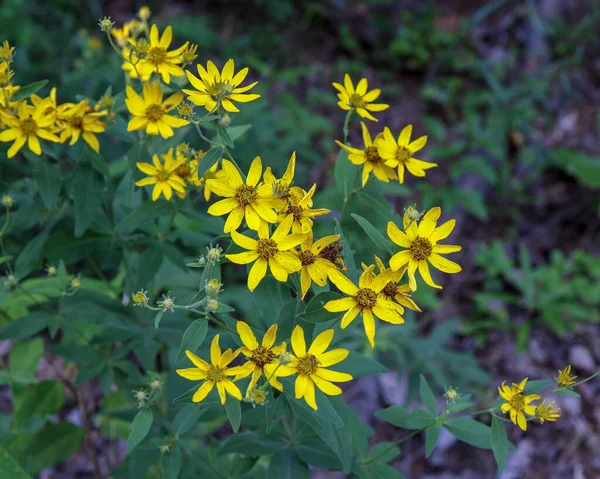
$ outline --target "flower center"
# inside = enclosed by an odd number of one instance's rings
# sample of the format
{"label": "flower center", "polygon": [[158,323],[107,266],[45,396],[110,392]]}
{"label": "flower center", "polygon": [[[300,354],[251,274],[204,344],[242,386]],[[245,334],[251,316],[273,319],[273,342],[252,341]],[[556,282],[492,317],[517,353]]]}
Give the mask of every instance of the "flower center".
{"label": "flower center", "polygon": [[403,146],[398,146],[397,150],[396,151],[396,159],[401,163],[403,163],[407,161],[411,158],[412,154],[412,152],[407,148]]}
{"label": "flower center", "polygon": [[181,178],[187,178],[191,171],[190,166],[186,163],[184,163],[178,167],[175,171],[175,174]]}
{"label": "flower center", "polygon": [[369,146],[366,150],[366,158],[368,162],[375,163],[379,163],[382,161],[380,156],[379,155],[377,148],[373,146]]}
{"label": "flower center", "polygon": [[411,254],[415,259],[419,261],[427,259],[432,253],[432,246],[430,241],[426,238],[421,237],[417,236],[413,241],[410,247]]}
{"label": "flower center", "polygon": [[263,259],[267,260],[274,256],[278,251],[277,245],[274,240],[268,239],[259,239],[257,247],[257,252],[259,256]]}
{"label": "flower center", "polygon": [[163,169],[159,171],[158,172],[157,177],[159,181],[166,181],[170,177],[170,173],[168,170],[164,169]]}
{"label": "flower center", "polygon": [[21,123],[20,127],[23,134],[28,135],[33,134],[35,133],[37,129],[37,125],[35,121],[31,118],[24,119]]}
{"label": "flower center", "polygon": [[518,411],[522,411],[524,409],[525,405],[525,399],[523,395],[521,394],[516,394],[509,402],[512,408]]}
{"label": "flower center", "polygon": [[382,292],[386,297],[395,297],[398,292],[398,288],[397,284],[392,282],[388,282],[383,289]]}
{"label": "flower center", "polygon": [[307,266],[313,264],[315,261],[316,257],[312,252],[308,251],[301,251],[300,254],[300,258],[302,265],[303,266]]}
{"label": "flower center", "polygon": [[262,367],[273,362],[275,355],[272,350],[261,345],[260,344],[257,348],[252,351],[252,360],[257,366]]}
{"label": "flower center", "polygon": [[160,64],[160,63],[164,62],[167,57],[166,49],[159,47],[152,47],[149,51],[146,58],[147,61],[156,65]]}
{"label": "flower center", "polygon": [[334,263],[340,254],[343,249],[342,245],[337,242],[325,247],[319,252],[318,257],[322,258]]}
{"label": "flower center", "polygon": [[237,188],[235,193],[235,197],[237,201],[241,206],[245,206],[251,204],[257,197],[257,192],[255,187],[248,185],[242,185]]}
{"label": "flower center", "polygon": [[349,104],[350,103],[351,108],[361,108],[363,107],[365,103],[363,97],[355,93],[350,96]]}
{"label": "flower center", "polygon": [[78,116],[73,116],[69,118],[69,124],[73,129],[82,130],[83,128],[83,118]]}
{"label": "flower center", "polygon": [[212,364],[207,372],[207,380],[211,381],[216,382],[223,380],[225,377],[224,371],[223,369],[213,365]]}
{"label": "flower center", "polygon": [[147,107],[145,113],[146,113],[146,117],[152,122],[156,122],[158,121],[164,116],[165,112],[164,108],[159,104],[151,104],[151,105]]}
{"label": "flower center", "polygon": [[296,221],[300,222],[302,218],[303,207],[299,206],[300,205],[296,206],[290,205],[287,211],[287,214],[292,214],[294,218],[294,221]]}
{"label": "flower center", "polygon": [[362,309],[372,309],[375,305],[377,301],[377,294],[372,290],[368,288],[360,288],[354,297],[355,300]]}
{"label": "flower center", "polygon": [[207,87],[207,91],[208,95],[215,101],[228,97],[233,91],[233,86],[227,83],[221,82],[217,82]]}
{"label": "flower center", "polygon": [[299,358],[298,363],[297,369],[299,374],[308,375],[314,374],[317,370],[319,366],[319,362],[315,356],[311,354],[309,354],[302,358]]}

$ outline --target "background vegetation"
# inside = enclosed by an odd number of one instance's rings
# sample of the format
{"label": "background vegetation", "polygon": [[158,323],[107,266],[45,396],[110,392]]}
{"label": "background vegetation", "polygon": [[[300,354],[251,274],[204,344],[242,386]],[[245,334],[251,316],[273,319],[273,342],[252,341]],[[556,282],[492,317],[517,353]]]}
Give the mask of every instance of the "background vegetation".
{"label": "background vegetation", "polygon": [[[444,279],[444,289],[437,295],[422,287],[415,296],[425,313],[398,329],[379,329],[377,359],[393,372],[357,380],[345,391],[345,399],[374,430],[371,442],[398,440],[397,428],[373,418],[373,411],[390,405],[410,403],[418,396],[420,374],[426,375],[437,394],[451,385],[489,404],[500,381],[530,376],[552,377],[569,362],[581,376],[596,371],[599,359],[600,253],[600,149],[600,7],[591,2],[525,1],[396,2],[383,0],[306,2],[255,0],[247,2],[149,2],[155,22],[172,25],[176,40],[197,42],[203,58],[223,61],[231,57],[248,65],[261,82],[256,88],[264,100],[248,104],[234,120],[237,125],[253,123],[254,127],[236,141],[236,157],[246,168],[257,153],[281,174],[292,150],[297,150],[299,182],[321,185],[320,205],[329,205],[342,225],[354,223],[350,211],[366,217],[383,231],[390,205],[376,204],[368,192],[351,197],[347,214],[335,192],[333,169],[343,120],[331,84],[348,72],[380,86],[391,108],[378,117],[395,132],[408,123],[430,138],[424,158],[441,165],[427,174],[428,181],[381,187],[397,212],[416,202],[420,210],[439,204],[446,215],[457,218],[456,243],[464,246],[457,259],[464,272]],[[35,473],[52,466],[48,477],[92,476],[94,461],[104,471],[122,464],[129,423],[136,410],[132,391],[148,383],[143,370],[157,370],[168,361],[164,352],[178,348],[185,315],[173,313],[159,333],[146,327],[153,318],[108,296],[102,309],[100,291],[147,288],[154,296],[171,289],[174,296],[191,297],[198,286],[198,275],[185,268],[221,230],[205,214],[190,221],[173,213],[178,232],[165,239],[150,217],[142,244],[126,227],[118,238],[102,230],[102,213],[85,233],[76,237],[60,211],[41,207],[31,199],[36,187],[29,180],[13,183],[12,178],[30,176],[28,162],[0,161],[0,193],[11,192],[16,203],[11,234],[5,241],[9,253],[18,256],[25,242],[50,264],[64,263],[64,281],[81,274],[85,284],[70,308],[71,297],[61,298],[62,324],[48,324],[42,309],[34,307],[49,294],[42,261],[20,263],[22,275],[37,271],[27,282],[28,294],[0,291],[0,324],[7,325],[29,308],[28,331],[12,335],[9,326],[1,332],[0,353],[7,368],[0,372],[0,384],[19,378],[24,388],[36,378],[61,386],[53,413],[62,421],[44,427],[43,413],[27,422],[31,436],[16,444],[9,427],[19,406],[7,386],[0,386],[0,440],[28,462],[27,468]],[[4,0],[0,6],[0,36],[18,47],[14,67],[22,85],[47,77],[65,99],[76,100],[79,94],[98,99],[111,84],[115,92],[124,88],[120,64],[96,26],[97,18],[109,14],[118,24],[131,18],[139,6],[131,2],[31,2]],[[562,397],[563,418],[549,429],[531,428],[523,439],[517,427],[508,432],[519,448],[508,460],[505,477],[593,477],[598,474],[599,384],[592,382],[581,385],[581,397]],[[418,438],[404,444],[402,454],[390,463],[409,477],[494,477],[495,465],[491,451],[474,454],[447,434],[427,462],[422,459],[424,445]],[[243,270],[228,269],[223,300],[235,306],[240,316],[273,315],[278,305],[246,289]],[[109,208],[122,220],[141,193],[115,202],[124,171],[116,160],[105,174],[111,179],[95,214]],[[349,240],[357,261],[370,259],[372,248],[364,242],[362,229],[349,227]],[[222,477],[237,477],[246,472],[240,456],[224,455]],[[41,431],[60,439],[60,448],[40,451],[30,439]],[[185,391],[186,384],[171,373],[164,380],[169,401]],[[127,153],[126,143],[103,144],[103,153],[118,159]],[[229,428],[216,421],[203,426],[226,438]],[[95,351],[107,341],[115,344],[109,357],[99,357]],[[125,467],[146,471],[143,454]],[[74,340],[71,345],[58,344],[57,329]],[[83,427],[87,436],[80,451],[81,437],[72,424]],[[131,268],[126,272],[119,268],[121,251]],[[111,323],[111,329],[94,328],[93,321]]]}

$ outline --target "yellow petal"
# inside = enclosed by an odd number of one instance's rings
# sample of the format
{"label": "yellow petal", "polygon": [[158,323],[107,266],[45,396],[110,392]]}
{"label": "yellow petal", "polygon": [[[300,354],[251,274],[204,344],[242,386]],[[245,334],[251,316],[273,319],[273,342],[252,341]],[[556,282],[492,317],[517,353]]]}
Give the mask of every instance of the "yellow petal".
{"label": "yellow petal", "polygon": [[254,334],[251,329],[247,324],[242,321],[237,321],[236,328],[241,340],[244,345],[251,350],[258,348],[258,343]]}
{"label": "yellow petal", "polygon": [[294,352],[297,357],[302,357],[306,356],[306,344],[304,336],[304,331],[300,325],[296,325],[292,333],[291,338],[291,344]]}

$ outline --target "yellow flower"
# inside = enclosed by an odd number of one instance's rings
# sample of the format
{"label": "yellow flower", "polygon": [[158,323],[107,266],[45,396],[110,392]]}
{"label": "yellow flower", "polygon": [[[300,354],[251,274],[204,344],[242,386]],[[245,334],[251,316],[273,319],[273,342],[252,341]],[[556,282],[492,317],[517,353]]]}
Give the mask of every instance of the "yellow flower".
{"label": "yellow flower", "polygon": [[398,270],[407,264],[410,287],[413,291],[417,289],[415,274],[417,267],[425,283],[432,287],[440,289],[442,287],[434,283],[429,270],[428,261],[440,271],[452,274],[459,273],[463,269],[457,264],[440,255],[461,251],[462,247],[453,245],[437,245],[438,241],[445,239],[454,229],[457,220],[452,219],[437,227],[437,222],[441,214],[441,210],[438,206],[429,210],[417,226],[417,222],[413,221],[407,226],[408,218],[405,214],[405,232],[399,229],[393,222],[389,222],[387,228],[387,234],[394,243],[405,249],[393,255],[390,261],[390,265],[393,270]]}
{"label": "yellow flower", "polygon": [[379,89],[368,91],[368,82],[366,78],[362,78],[358,83],[355,90],[353,83],[348,74],[344,75],[344,85],[334,82],[333,86],[339,91],[338,96],[339,100],[338,105],[342,110],[354,110],[362,117],[374,121],[379,121],[369,113],[369,111],[376,112],[387,110],[390,105],[379,103],[371,103],[379,97],[381,90]]}
{"label": "yellow flower", "polygon": [[[156,25],[152,25],[150,32],[150,39],[149,48],[145,56],[136,63],[137,59],[131,58],[132,62],[136,64],[137,71],[142,78],[148,77],[153,73],[159,73],[164,83],[170,84],[170,76],[182,76],[184,72],[180,65],[182,62],[181,54],[188,48],[188,42],[175,50],[169,51],[169,48],[172,42],[172,27],[167,25],[161,37]],[[129,43],[137,48],[137,41],[130,38]]]}
{"label": "yellow flower", "polygon": [[321,238],[313,243],[311,239],[303,241],[299,257],[302,265],[300,276],[301,284],[302,300],[311,286],[312,281],[315,281],[318,285],[322,287],[326,285],[328,277],[334,271],[338,271],[334,263],[318,255],[332,243],[339,241],[340,235],[332,235]]}
{"label": "yellow flower", "polygon": [[79,278],[75,278],[71,280],[70,284],[73,289],[80,289],[82,284],[80,279]]}
{"label": "yellow flower", "polygon": [[364,330],[371,347],[375,347],[375,317],[392,324],[401,324],[405,322],[398,312],[395,304],[385,299],[381,294],[382,290],[389,282],[391,275],[391,270],[375,276],[373,274],[374,264],[361,274],[358,286],[340,272],[336,270],[330,274],[329,279],[344,293],[351,296],[330,301],[324,305],[324,309],[331,312],[341,312],[346,311],[341,321],[341,328],[345,329],[360,313],[362,315]]}
{"label": "yellow flower", "polygon": [[[391,271],[389,282],[384,287],[381,292],[383,298],[391,302],[394,300],[399,304],[395,304],[396,308],[401,315],[404,311],[404,306],[414,311],[421,312],[421,310],[411,297],[410,295],[411,289],[409,284],[398,285],[407,269],[405,266],[395,271]],[[375,261],[378,267],[380,274],[389,271],[385,266],[379,257],[375,256]],[[363,265],[363,270],[369,269],[366,265]],[[371,276],[375,276],[373,272]]]}
{"label": "yellow flower", "polygon": [[381,181],[388,183],[390,179],[397,180],[398,178],[395,171],[392,167],[386,165],[380,156],[377,149],[374,145],[369,132],[364,122],[361,122],[362,133],[363,135],[364,149],[355,148],[344,144],[336,139],[336,144],[349,153],[348,159],[355,165],[363,165],[362,178],[362,186],[364,187],[368,180],[371,172]]}
{"label": "yellow flower", "polygon": [[185,50],[182,53],[182,63],[185,65],[192,63],[198,56],[196,52],[197,52],[198,46],[197,44],[192,44],[187,46]]}
{"label": "yellow flower", "polygon": [[151,12],[149,7],[148,6],[145,6],[141,7],[138,13],[139,18],[143,21],[146,21],[151,16]]}
{"label": "yellow flower", "polygon": [[189,125],[189,121],[166,114],[175,108],[182,100],[183,96],[178,93],[172,94],[163,102],[163,93],[158,82],[143,84],[143,98],[130,86],[126,86],[126,91],[127,97],[125,101],[132,117],[128,125],[128,131],[133,131],[145,128],[148,134],[152,135],[156,135],[160,134],[165,139],[174,135],[173,128],[177,128]]}
{"label": "yellow flower", "polygon": [[36,107],[30,106],[25,102],[21,102],[15,115],[2,110],[0,110],[0,116],[8,128],[0,133],[0,141],[5,142],[14,141],[8,152],[8,158],[14,157],[27,141],[29,150],[33,153],[39,156],[42,152],[41,145],[39,139],[40,138],[55,142],[59,141],[58,137],[49,131],[53,126],[54,122],[52,116],[45,114],[45,110],[48,105],[45,101]]}
{"label": "yellow flower", "polygon": [[110,33],[114,38],[117,44],[121,49],[125,47],[128,43],[128,41],[131,35],[131,31],[130,26],[127,22],[120,28],[111,28]]}
{"label": "yellow flower", "polygon": [[543,424],[545,421],[554,422],[561,416],[557,413],[560,411],[560,408],[556,408],[552,409],[555,401],[553,401],[546,405],[546,398],[536,407],[535,414],[536,418]]}
{"label": "yellow flower", "polygon": [[249,94],[245,93],[254,87],[259,82],[254,82],[247,86],[243,87],[239,86],[245,79],[249,71],[248,67],[244,68],[234,75],[234,59],[229,59],[224,66],[221,73],[212,61],[208,61],[206,70],[202,65],[198,64],[197,69],[200,78],[196,77],[191,72],[186,71],[187,76],[189,81],[196,90],[183,89],[183,91],[188,95],[188,99],[198,106],[203,106],[210,112],[215,110],[220,103],[227,112],[239,112],[239,109],[231,102],[249,102],[261,97],[257,94]]}
{"label": "yellow flower", "polygon": [[577,379],[577,376],[571,376],[571,366],[567,365],[563,370],[558,370],[558,377],[556,380],[557,386],[563,388],[567,388],[575,384],[575,379]]}
{"label": "yellow flower", "polygon": [[413,157],[412,155],[424,147],[427,140],[427,136],[422,136],[411,142],[412,125],[407,125],[401,132],[396,142],[389,128],[385,127],[382,135],[377,137],[374,143],[380,156],[385,162],[385,164],[393,168],[398,167],[398,172],[399,182],[403,184],[404,180],[405,168],[414,176],[421,177],[425,177],[425,170],[438,166],[437,164],[423,161]]}
{"label": "yellow flower", "polygon": [[286,366],[292,369],[298,374],[295,381],[295,399],[303,398],[310,407],[317,411],[317,406],[315,394],[315,384],[325,395],[340,395],[343,391],[332,382],[346,382],[354,379],[350,374],[333,371],[325,368],[342,362],[349,354],[348,350],[340,348],[325,352],[334,338],[334,332],[331,328],[319,334],[314,340],[307,352],[303,328],[297,324],[291,336],[291,343],[294,353],[291,357],[291,362]]}
{"label": "yellow flower", "polygon": [[12,206],[14,201],[12,196],[7,194],[4,194],[1,199],[1,204],[7,208],[13,207]]}
{"label": "yellow flower", "polygon": [[300,200],[292,199],[286,211],[278,217],[278,221],[281,222],[288,217],[292,217],[293,221],[292,226],[292,233],[302,233],[307,232],[309,233],[308,240],[312,241],[312,232],[313,222],[312,218],[322,215],[330,213],[330,210],[323,208],[310,209],[312,208],[308,205],[312,205],[313,201],[312,198],[316,190],[316,184],[314,184],[312,188]]}
{"label": "yellow flower", "polygon": [[219,336],[218,334],[213,338],[210,349],[211,364],[198,357],[190,351],[186,351],[186,355],[195,366],[195,368],[177,369],[176,371],[180,376],[193,381],[204,381],[193,396],[192,401],[196,403],[203,401],[216,385],[222,406],[226,401],[226,395],[228,394],[238,400],[242,400],[242,396],[240,390],[228,376],[236,376],[243,371],[243,367],[238,366],[229,368],[227,366],[236,358],[238,354],[229,349],[222,353],[219,344]]}
{"label": "yellow flower", "polygon": [[14,71],[10,69],[10,67],[8,63],[6,63],[2,62],[1,64],[0,62],[0,86],[4,86],[8,84],[14,75]]}
{"label": "yellow flower", "polygon": [[277,381],[277,377],[285,377],[294,374],[294,370],[279,364],[278,357],[286,350],[286,346],[283,342],[278,345],[274,346],[276,340],[277,324],[273,324],[267,331],[263,337],[261,344],[259,344],[252,330],[247,324],[242,321],[238,321],[236,327],[237,331],[244,346],[238,350],[249,359],[243,366],[246,369],[236,377],[236,380],[252,375],[252,377],[246,392],[246,397],[250,396],[260,378],[263,374],[272,386],[280,391],[284,391],[281,383]]}
{"label": "yellow flower", "polygon": [[[287,207],[289,201],[300,200],[307,194],[302,188],[293,185],[293,181],[295,172],[296,154],[294,151],[291,156],[283,176],[278,180],[273,174],[270,167],[266,167],[263,177],[263,183],[271,186],[273,195],[278,200],[277,211],[279,212]],[[307,206],[312,207],[312,198]]]}
{"label": "yellow flower", "polygon": [[527,428],[527,422],[524,413],[534,417],[536,410],[536,405],[528,405],[532,401],[540,399],[540,395],[536,394],[524,396],[523,393],[528,378],[526,378],[518,385],[513,382],[512,387],[507,386],[504,381],[498,389],[499,395],[507,402],[501,405],[502,412],[506,413],[510,412],[510,418],[513,424],[517,425],[525,432]]}
{"label": "yellow flower", "polygon": [[297,253],[293,248],[298,245],[306,238],[306,234],[288,234],[291,228],[292,218],[288,217],[285,221],[280,224],[269,239],[269,231],[258,230],[258,241],[231,230],[231,236],[234,243],[249,251],[243,253],[226,255],[227,259],[236,264],[245,264],[254,263],[248,274],[248,287],[250,291],[254,290],[266,275],[267,266],[277,281],[286,282],[290,274],[301,270],[302,265]]}
{"label": "yellow flower", "polygon": [[5,62],[10,63],[12,60],[14,54],[15,48],[10,46],[9,42],[5,40],[0,47],[0,62]]}
{"label": "yellow flower", "polygon": [[[8,99],[8,108],[15,108],[18,104],[18,102],[9,102],[13,94],[17,92],[20,88],[20,86],[7,85],[7,86],[0,88],[0,110],[7,106],[6,102]],[[0,127],[2,124],[2,117],[0,114]]]}
{"label": "yellow flower", "polygon": [[133,294],[133,300],[136,306],[146,306],[148,303],[149,299],[147,296],[147,291],[141,290]]}
{"label": "yellow flower", "polygon": [[262,163],[259,155],[252,161],[245,184],[237,168],[228,160],[222,160],[222,168],[224,172],[224,179],[210,179],[206,181],[207,186],[217,195],[226,198],[215,203],[208,208],[208,213],[214,216],[222,216],[228,214],[224,227],[224,232],[229,233],[237,229],[245,218],[247,224],[250,229],[268,234],[268,223],[277,223],[277,214],[273,211],[274,201],[270,185],[257,186],[260,180],[262,172]]}
{"label": "yellow flower", "polygon": [[[50,92],[48,96],[44,98],[37,95],[38,94],[33,94],[29,97],[32,103],[35,107],[41,106],[44,110],[44,116],[48,116],[52,118],[53,123],[57,121],[58,117],[58,112],[59,108],[57,102],[56,95],[57,97],[57,91],[56,87],[53,87]],[[54,124],[51,129],[54,134],[60,129]],[[64,105],[70,105],[69,103]]]}
{"label": "yellow flower", "polygon": [[59,119],[63,120],[61,126],[63,129],[60,135],[61,144],[71,137],[70,145],[75,144],[82,135],[83,139],[94,151],[99,152],[100,145],[95,133],[103,133],[106,129],[106,124],[99,118],[107,115],[107,111],[94,112],[90,107],[88,100],[84,100],[78,104],[69,104],[61,105],[59,112]]}
{"label": "yellow flower", "polygon": [[152,200],[156,201],[161,194],[169,201],[172,196],[172,190],[181,193],[185,193],[185,182],[175,172],[185,159],[175,160],[173,157],[173,147],[165,154],[159,155],[165,160],[163,165],[157,155],[153,155],[153,165],[141,162],[136,163],[137,168],[144,173],[150,176],[136,182],[136,186],[140,187],[150,185],[155,185],[152,194]]}

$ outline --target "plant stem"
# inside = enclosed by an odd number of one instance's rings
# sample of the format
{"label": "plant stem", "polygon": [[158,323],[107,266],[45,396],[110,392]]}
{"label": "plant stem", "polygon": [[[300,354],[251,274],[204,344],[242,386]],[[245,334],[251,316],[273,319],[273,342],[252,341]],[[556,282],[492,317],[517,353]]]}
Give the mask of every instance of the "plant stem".
{"label": "plant stem", "polygon": [[344,144],[347,144],[348,136],[349,131],[348,131],[350,119],[354,111],[353,109],[350,109],[346,115],[343,128],[344,138]]}

